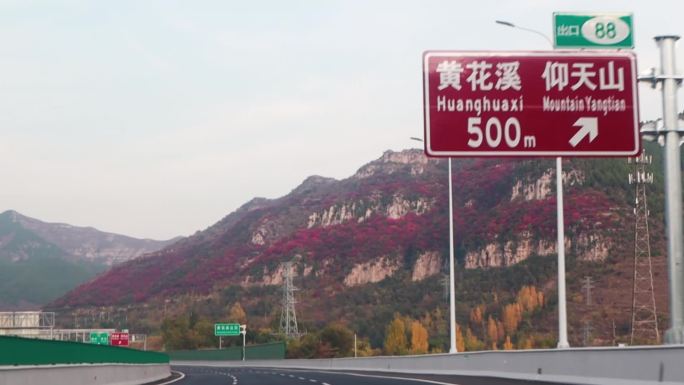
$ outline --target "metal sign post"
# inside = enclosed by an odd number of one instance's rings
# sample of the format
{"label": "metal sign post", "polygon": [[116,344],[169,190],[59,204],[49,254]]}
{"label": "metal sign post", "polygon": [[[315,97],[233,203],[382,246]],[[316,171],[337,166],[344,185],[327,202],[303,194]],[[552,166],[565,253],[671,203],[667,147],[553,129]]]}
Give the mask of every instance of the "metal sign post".
{"label": "metal sign post", "polygon": [[245,346],[246,340],[246,331],[247,325],[240,325],[240,334],[242,334],[242,361],[245,361],[246,359],[246,344]]}
{"label": "metal sign post", "polygon": [[636,156],[640,151],[640,146],[636,80],[636,57],[631,53],[561,51],[545,52],[517,52],[429,51],[424,54],[425,153],[433,157],[556,157],[557,185],[559,332],[558,348],[568,348],[567,329],[562,181],[562,156]]}

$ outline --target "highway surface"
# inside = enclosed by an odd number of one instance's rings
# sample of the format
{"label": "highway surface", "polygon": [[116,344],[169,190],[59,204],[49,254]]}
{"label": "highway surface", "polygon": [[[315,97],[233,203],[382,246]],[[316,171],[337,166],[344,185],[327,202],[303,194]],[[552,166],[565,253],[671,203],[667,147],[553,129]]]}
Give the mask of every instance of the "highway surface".
{"label": "highway surface", "polygon": [[458,385],[550,385],[552,383],[477,377],[389,373],[379,372],[351,372],[304,370],[267,368],[253,368],[245,367],[239,368],[196,366],[175,366],[171,369],[185,374],[185,378],[174,383],[180,385],[423,385],[427,384]]}

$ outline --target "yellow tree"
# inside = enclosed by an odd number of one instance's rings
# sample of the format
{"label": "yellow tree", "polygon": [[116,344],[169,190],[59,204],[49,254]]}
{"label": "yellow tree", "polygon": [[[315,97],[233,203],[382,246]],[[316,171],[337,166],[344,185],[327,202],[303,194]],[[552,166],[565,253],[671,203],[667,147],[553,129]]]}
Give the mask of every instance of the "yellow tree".
{"label": "yellow tree", "polygon": [[505,339],[505,341],[503,345],[503,349],[506,350],[513,350],[513,345],[510,339],[510,336],[507,335]]}
{"label": "yellow tree", "polygon": [[498,339],[498,330],[497,323],[490,315],[488,319],[487,326],[487,336],[489,341],[495,343]]}
{"label": "yellow tree", "polygon": [[505,306],[503,312],[503,324],[505,331],[509,334],[513,334],[517,330],[519,323],[522,319],[521,308],[518,303],[514,303]]}
{"label": "yellow tree", "polygon": [[422,325],[419,321],[413,321],[411,324],[411,354],[424,354],[428,352],[428,332]]}
{"label": "yellow tree", "polygon": [[524,311],[533,311],[537,308],[542,306],[543,302],[543,294],[537,291],[536,287],[532,286],[523,286],[518,294],[518,301],[522,306]]}
{"label": "yellow tree", "polygon": [[386,330],[386,336],[384,346],[385,353],[391,355],[396,355],[405,354],[407,347],[406,331],[403,320],[398,315],[389,324]]}
{"label": "yellow tree", "polygon": [[456,343],[458,352],[464,352],[465,350],[465,343],[464,338],[461,327],[457,323],[456,328]]}
{"label": "yellow tree", "polygon": [[245,311],[244,310],[241,306],[239,302],[235,302],[229,311],[228,317],[230,322],[236,322],[242,324],[246,324],[247,320]]}
{"label": "yellow tree", "polygon": [[528,337],[526,338],[520,339],[518,343],[518,349],[523,350],[530,349],[534,348],[533,347],[532,339]]}

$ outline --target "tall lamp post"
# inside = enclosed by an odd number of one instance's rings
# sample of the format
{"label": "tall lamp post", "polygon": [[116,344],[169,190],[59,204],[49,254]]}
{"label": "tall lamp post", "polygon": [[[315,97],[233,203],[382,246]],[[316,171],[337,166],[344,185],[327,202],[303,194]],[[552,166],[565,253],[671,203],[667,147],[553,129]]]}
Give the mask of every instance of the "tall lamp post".
{"label": "tall lamp post", "polygon": [[[559,325],[558,348],[568,348],[569,344],[567,334],[567,318],[566,295],[565,266],[564,227],[563,193],[562,172],[562,157],[556,157],[556,179],[557,201],[557,233],[558,265],[558,311]],[[505,26],[518,29],[536,34],[542,37],[553,47],[553,43],[549,37],[539,31],[519,26],[507,21],[500,20],[496,20],[495,23]]]}
{"label": "tall lamp post", "polygon": [[[449,353],[457,353],[456,334],[455,305],[455,297],[454,260],[454,253],[453,208],[452,168],[451,165],[451,156],[448,159],[448,178],[449,200],[449,273],[450,311],[450,346]],[[424,142],[422,138],[412,137],[410,139],[415,141]]]}

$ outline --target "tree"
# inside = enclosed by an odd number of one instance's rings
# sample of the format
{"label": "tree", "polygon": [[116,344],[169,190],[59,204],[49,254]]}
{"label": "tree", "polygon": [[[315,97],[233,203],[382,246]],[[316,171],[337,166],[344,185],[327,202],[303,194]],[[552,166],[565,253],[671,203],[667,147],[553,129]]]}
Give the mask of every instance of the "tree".
{"label": "tree", "polygon": [[519,303],[513,303],[505,306],[503,312],[503,324],[505,331],[509,334],[513,334],[517,329],[520,321],[522,320],[521,307]]}
{"label": "tree", "polygon": [[482,324],[483,318],[483,305],[479,305],[477,306],[471,310],[470,315],[470,320],[473,325],[479,326]]}
{"label": "tree", "polygon": [[468,351],[476,351],[483,350],[484,346],[484,343],[479,340],[478,339],[472,332],[471,328],[467,328],[466,332],[465,341],[465,350]]}
{"label": "tree", "polygon": [[198,347],[213,347],[218,345],[218,338],[214,336],[214,324],[205,318],[200,318],[195,324],[193,331],[196,333],[198,341]]}
{"label": "tree", "polygon": [[526,338],[520,339],[518,342],[518,349],[523,350],[532,349],[533,347],[532,339],[528,337]]}
{"label": "tree", "polygon": [[457,323],[456,328],[456,339],[457,351],[460,352],[464,352],[465,350],[465,343],[464,338],[461,327]]}
{"label": "tree", "polygon": [[353,355],[353,333],[345,326],[339,323],[332,323],[324,328],[321,332],[320,339],[321,344],[328,344],[332,350],[334,357],[347,357]]}
{"label": "tree", "polygon": [[507,335],[505,339],[505,341],[503,345],[503,349],[506,350],[511,350],[513,349],[513,345],[510,339],[510,336]]}
{"label": "tree", "polygon": [[357,339],[357,357],[367,357],[381,354],[380,349],[373,349],[368,338]]}
{"label": "tree", "polygon": [[164,319],[161,326],[162,336],[166,350],[195,349],[198,347],[199,342],[197,337],[197,333],[190,328],[190,321],[189,317],[181,317],[183,318],[171,319]]}
{"label": "tree", "polygon": [[385,353],[391,355],[398,355],[405,354],[407,350],[407,343],[405,327],[402,319],[397,315],[389,324],[386,330],[386,336],[384,345]]}
{"label": "tree", "polygon": [[411,354],[424,354],[428,352],[428,332],[422,325],[419,321],[413,321],[411,324]]}
{"label": "tree", "polygon": [[488,319],[487,326],[487,337],[490,342],[495,343],[498,341],[498,335],[499,335],[498,331],[497,322],[490,315]]}
{"label": "tree", "polygon": [[246,314],[239,302],[235,302],[232,306],[229,311],[228,316],[229,321],[234,322],[240,323],[241,324],[245,324],[247,323],[247,319]]}
{"label": "tree", "polygon": [[543,306],[544,298],[543,292],[539,291],[533,286],[523,286],[520,290],[517,297],[517,302],[520,303],[524,311],[530,312],[542,306]]}
{"label": "tree", "polygon": [[292,339],[287,342],[287,351],[286,356],[289,358],[314,358],[319,351],[319,336],[315,333],[311,333],[303,336],[299,339]]}

